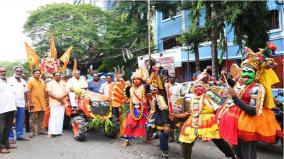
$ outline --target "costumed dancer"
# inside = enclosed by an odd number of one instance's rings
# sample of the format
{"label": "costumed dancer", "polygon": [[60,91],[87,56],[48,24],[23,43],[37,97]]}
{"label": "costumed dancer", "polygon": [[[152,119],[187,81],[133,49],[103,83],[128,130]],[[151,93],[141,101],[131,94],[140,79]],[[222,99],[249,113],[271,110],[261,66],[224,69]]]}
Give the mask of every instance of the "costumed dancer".
{"label": "costumed dancer", "polygon": [[[151,98],[150,86],[153,84],[156,85],[160,95],[163,96],[164,99],[168,99],[166,102],[167,106],[169,103],[169,98],[168,98],[166,90],[165,85],[164,83],[166,82],[168,75],[168,71],[159,65],[153,58],[150,58],[146,60],[144,64],[146,69],[142,70],[142,71],[147,78],[148,76],[146,83],[148,83],[144,86],[146,86],[147,95]],[[151,122],[152,119],[150,118],[147,125],[147,138],[148,142],[152,139],[156,138],[157,136],[157,131],[155,127],[152,127]]]}
{"label": "costumed dancer", "polygon": [[130,100],[129,98],[130,106],[130,112],[127,119],[126,120],[124,131],[124,135],[126,139],[123,145],[125,147],[129,145],[130,141],[133,137],[145,137],[146,135],[146,124],[147,118],[149,114],[149,110],[147,102],[147,98],[145,88],[143,84],[143,80],[145,80],[142,72],[141,69],[137,69],[133,74],[131,80],[132,78],[133,83],[132,87],[130,89]]}
{"label": "costumed dancer", "polygon": [[161,95],[157,85],[154,82],[150,87],[151,94],[149,100],[151,108],[150,111],[150,120],[152,128],[155,128],[158,132],[160,141],[161,159],[167,159],[168,157],[168,139],[170,130],[169,109],[163,96]]}
{"label": "costumed dancer", "polygon": [[186,118],[186,120],[181,128],[181,132],[179,137],[179,141],[181,142],[182,151],[182,155],[183,159],[191,159],[192,148],[195,142],[199,137],[203,141],[208,141],[212,140],[219,149],[228,157],[235,158],[235,156],[229,145],[224,140],[220,139],[219,130],[217,119],[215,115],[215,111],[220,107],[216,103],[217,100],[220,103],[221,98],[208,89],[210,87],[202,81],[196,81],[194,84],[194,96],[189,100],[184,100],[184,113],[178,114],[174,114],[174,118]]}
{"label": "costumed dancer", "polygon": [[[125,93],[126,87],[126,83],[123,78],[124,74],[125,76],[124,66],[121,67],[119,66],[116,67],[118,68],[114,67],[115,72],[114,73],[114,82],[112,82],[111,91],[111,100],[110,98],[112,111],[112,116],[120,120],[120,136],[124,135],[123,134],[125,123],[125,114],[122,114],[126,112],[120,110],[124,109],[125,106],[124,103],[126,100],[126,91]],[[121,112],[123,113],[120,113]]]}
{"label": "costumed dancer", "polygon": [[124,82],[123,76],[125,75],[124,66],[121,67],[121,70],[119,66],[117,67],[118,68],[114,67],[115,72],[114,75],[114,82],[112,83],[111,96],[111,100],[112,114],[117,118],[119,118],[119,110],[126,97],[125,93],[126,85],[125,80]]}
{"label": "costumed dancer", "polygon": [[[274,143],[277,137],[283,137],[283,133],[271,109],[275,106],[272,95],[271,85],[279,82],[279,80],[272,68],[277,65],[276,64],[273,59],[265,56],[269,55],[269,51],[261,49],[259,52],[255,53],[250,48],[245,48],[246,58],[241,65],[241,78],[237,82],[233,88],[228,88],[228,91],[232,98],[231,106],[225,106],[220,110],[218,114],[220,129],[220,136],[233,145],[235,145],[235,151],[239,159],[257,159],[256,148],[256,142],[259,141],[267,143]],[[236,69],[231,69],[232,76],[237,73]]]}

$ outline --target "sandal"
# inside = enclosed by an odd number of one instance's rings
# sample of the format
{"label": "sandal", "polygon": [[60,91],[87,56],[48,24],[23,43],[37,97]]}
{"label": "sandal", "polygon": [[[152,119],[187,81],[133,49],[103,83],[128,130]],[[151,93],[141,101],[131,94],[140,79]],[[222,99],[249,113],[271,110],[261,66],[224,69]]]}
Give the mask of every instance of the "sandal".
{"label": "sandal", "polygon": [[5,154],[9,153],[11,152],[7,149],[5,148],[1,148],[3,149],[0,149],[0,153]]}
{"label": "sandal", "polygon": [[14,145],[10,145],[5,148],[7,149],[14,149],[18,147]]}
{"label": "sandal", "polygon": [[122,146],[125,147],[129,146],[130,144],[130,142],[129,141],[125,141]]}

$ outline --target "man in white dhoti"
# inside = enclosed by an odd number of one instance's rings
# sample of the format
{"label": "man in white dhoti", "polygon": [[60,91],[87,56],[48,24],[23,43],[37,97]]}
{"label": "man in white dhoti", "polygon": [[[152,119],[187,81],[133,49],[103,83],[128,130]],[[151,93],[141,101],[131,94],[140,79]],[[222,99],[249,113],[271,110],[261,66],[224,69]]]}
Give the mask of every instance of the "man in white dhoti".
{"label": "man in white dhoti", "polygon": [[50,114],[49,122],[48,127],[48,137],[52,137],[54,135],[61,135],[63,130],[63,123],[64,117],[65,107],[63,104],[63,100],[68,94],[65,84],[65,82],[61,81],[61,74],[58,72],[57,72],[53,74],[53,80],[48,83],[47,86],[47,90],[49,98]]}

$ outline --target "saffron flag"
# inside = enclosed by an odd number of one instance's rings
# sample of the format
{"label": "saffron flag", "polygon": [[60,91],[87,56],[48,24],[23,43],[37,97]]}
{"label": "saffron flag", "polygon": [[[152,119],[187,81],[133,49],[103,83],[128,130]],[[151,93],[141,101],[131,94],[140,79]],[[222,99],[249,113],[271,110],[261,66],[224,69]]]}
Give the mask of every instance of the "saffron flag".
{"label": "saffron flag", "polygon": [[25,46],[27,54],[27,60],[29,64],[30,69],[32,70],[32,68],[35,64],[36,68],[39,68],[39,57],[35,51],[26,43],[25,42]]}
{"label": "saffron flag", "polygon": [[66,69],[69,62],[70,57],[71,53],[71,51],[73,47],[72,46],[68,48],[65,52],[60,58],[60,59],[64,64],[61,69],[62,74],[64,72],[65,72]]}
{"label": "saffron flag", "polygon": [[54,37],[52,31],[50,34],[50,48],[51,58],[56,58],[57,56],[57,51],[55,45]]}
{"label": "saffron flag", "polygon": [[60,58],[60,59],[64,64],[69,62],[70,57],[72,48],[74,47],[72,46],[68,48],[65,52]]}

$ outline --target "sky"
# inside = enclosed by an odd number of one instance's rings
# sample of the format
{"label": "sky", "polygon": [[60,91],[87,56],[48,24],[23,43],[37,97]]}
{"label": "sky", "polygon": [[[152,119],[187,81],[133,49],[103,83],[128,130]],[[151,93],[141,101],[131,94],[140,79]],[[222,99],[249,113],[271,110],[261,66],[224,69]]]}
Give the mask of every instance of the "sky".
{"label": "sky", "polygon": [[26,57],[26,53],[24,45],[24,41],[31,45],[31,41],[28,37],[24,35],[23,30],[23,26],[28,17],[31,12],[41,6],[51,3],[64,3],[68,2],[72,4],[73,0],[0,0],[0,21],[1,19],[0,32],[1,37],[0,40],[0,61],[25,61]]}

